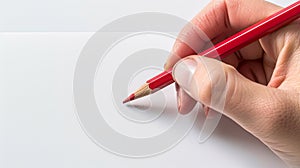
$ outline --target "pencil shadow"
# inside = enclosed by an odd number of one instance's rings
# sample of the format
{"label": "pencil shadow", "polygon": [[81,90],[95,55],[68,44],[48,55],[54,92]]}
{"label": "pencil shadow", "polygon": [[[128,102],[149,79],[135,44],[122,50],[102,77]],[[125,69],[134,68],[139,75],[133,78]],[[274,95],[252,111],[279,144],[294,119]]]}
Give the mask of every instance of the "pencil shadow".
{"label": "pencil shadow", "polygon": [[138,104],[126,104],[127,107],[131,108],[145,111],[150,108],[148,105]]}

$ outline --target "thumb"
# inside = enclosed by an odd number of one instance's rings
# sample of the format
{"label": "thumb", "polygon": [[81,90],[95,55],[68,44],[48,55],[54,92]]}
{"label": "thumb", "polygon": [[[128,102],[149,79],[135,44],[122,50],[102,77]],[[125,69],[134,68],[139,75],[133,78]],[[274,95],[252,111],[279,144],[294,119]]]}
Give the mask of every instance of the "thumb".
{"label": "thumb", "polygon": [[254,82],[244,77],[233,67],[215,59],[205,57],[191,56],[179,61],[173,68],[173,78],[191,97],[209,107],[224,114],[238,123],[252,133],[257,131],[257,127],[263,126],[270,117],[267,113],[275,110],[269,108],[275,108],[281,105],[281,101],[275,97],[281,97],[277,91],[278,89],[268,87]]}

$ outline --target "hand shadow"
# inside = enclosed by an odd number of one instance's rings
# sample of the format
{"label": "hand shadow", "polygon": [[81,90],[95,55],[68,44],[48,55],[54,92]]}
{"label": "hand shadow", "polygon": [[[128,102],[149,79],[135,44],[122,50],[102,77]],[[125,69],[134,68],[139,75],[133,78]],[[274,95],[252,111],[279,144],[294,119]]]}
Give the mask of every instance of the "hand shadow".
{"label": "hand shadow", "polygon": [[[258,139],[244,129],[232,120],[224,115],[223,114],[218,124],[218,125],[212,134],[202,145],[207,145],[204,143],[216,144],[216,146],[220,146],[220,144],[229,150],[228,153],[231,153],[234,158],[236,156],[233,156],[242,152],[242,157],[237,156],[239,160],[245,162],[253,161],[253,158],[264,158],[266,162],[252,163],[250,164],[252,165],[256,164],[260,167],[274,167],[274,165],[278,165],[278,168],[282,168],[286,166],[271,150]],[[202,110],[199,111],[196,122],[193,129],[195,129],[193,132],[197,134],[201,131],[206,116],[204,114]],[[201,150],[201,143],[199,143],[199,150]],[[256,159],[259,161],[262,159]],[[273,163],[276,162],[276,164]]]}

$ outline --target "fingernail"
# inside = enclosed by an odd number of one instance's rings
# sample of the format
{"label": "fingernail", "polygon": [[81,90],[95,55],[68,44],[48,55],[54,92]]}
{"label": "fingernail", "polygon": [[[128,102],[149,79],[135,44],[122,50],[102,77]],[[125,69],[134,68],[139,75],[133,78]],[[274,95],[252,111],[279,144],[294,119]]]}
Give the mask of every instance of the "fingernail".
{"label": "fingernail", "polygon": [[190,94],[190,87],[192,78],[194,73],[196,69],[197,63],[195,60],[191,59],[187,58],[189,59],[184,59],[175,64],[175,65],[172,72],[173,77],[178,84],[189,94]]}

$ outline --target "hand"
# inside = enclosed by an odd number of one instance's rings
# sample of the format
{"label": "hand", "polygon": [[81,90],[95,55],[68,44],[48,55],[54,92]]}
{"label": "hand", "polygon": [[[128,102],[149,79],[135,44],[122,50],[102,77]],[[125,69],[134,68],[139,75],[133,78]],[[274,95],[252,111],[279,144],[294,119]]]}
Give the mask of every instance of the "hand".
{"label": "hand", "polygon": [[[197,101],[212,109],[217,110],[233,120],[264,143],[276,154],[290,166],[300,167],[300,48],[300,22],[298,20],[286,26],[275,32],[264,37],[222,60],[223,62],[213,59],[204,57],[200,57],[195,54],[207,47],[210,42],[201,38],[201,33],[196,33],[195,28],[201,30],[214,43],[219,42],[229,36],[265,18],[281,9],[280,7],[265,1],[259,0],[215,0],[207,4],[209,5],[191,20],[191,26],[186,26],[179,35],[175,43],[171,53],[165,65],[165,69],[173,68],[173,77],[178,85],[176,87],[178,99],[178,109],[180,113],[188,113]],[[224,95],[225,104],[221,107],[212,102],[215,95],[220,96]]]}

